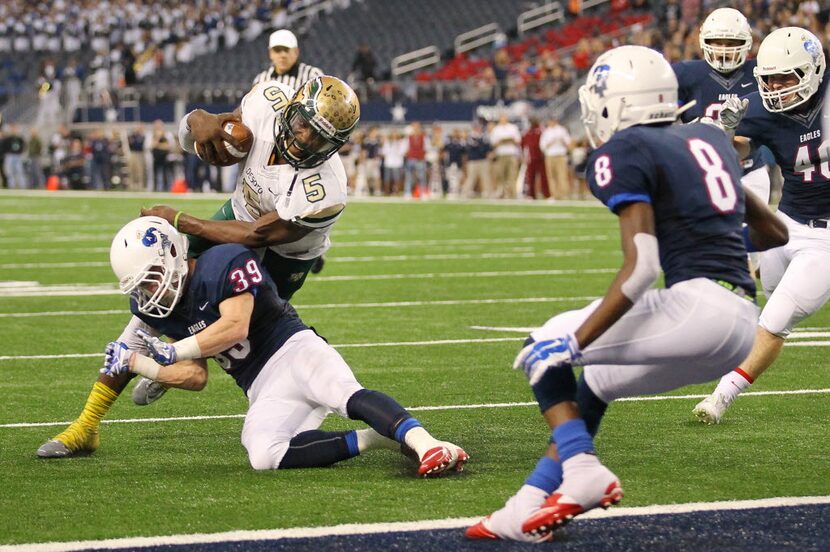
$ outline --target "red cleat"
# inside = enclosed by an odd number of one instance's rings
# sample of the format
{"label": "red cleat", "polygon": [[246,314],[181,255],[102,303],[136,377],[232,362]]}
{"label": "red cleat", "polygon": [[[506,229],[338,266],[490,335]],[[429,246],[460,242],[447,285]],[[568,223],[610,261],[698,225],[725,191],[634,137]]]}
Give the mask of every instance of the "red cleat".
{"label": "red cleat", "polygon": [[587,505],[582,505],[572,497],[556,492],[549,497],[538,511],[525,520],[522,526],[522,531],[526,534],[536,536],[549,535],[554,530],[566,524],[576,516],[599,507],[606,509],[611,505],[619,503],[623,497],[623,490],[618,480],[614,480],[606,488],[600,499]]}
{"label": "red cleat", "polygon": [[419,476],[426,477],[431,477],[439,475],[452,469],[456,472],[461,472],[465,464],[469,459],[469,455],[462,449],[450,443],[444,443],[439,446],[430,449],[421,457],[418,472]]}
{"label": "red cleat", "polygon": [[491,516],[487,516],[473,526],[467,528],[465,532],[465,536],[470,539],[481,540],[500,540],[501,538],[487,527],[487,524]]}

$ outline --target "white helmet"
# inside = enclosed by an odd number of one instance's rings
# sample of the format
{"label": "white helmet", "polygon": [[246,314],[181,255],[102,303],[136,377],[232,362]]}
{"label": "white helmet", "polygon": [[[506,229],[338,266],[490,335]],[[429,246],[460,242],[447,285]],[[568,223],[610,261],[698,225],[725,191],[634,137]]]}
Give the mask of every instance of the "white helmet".
{"label": "white helmet", "polygon": [[608,141],[614,133],[634,125],[674,122],[678,116],[677,79],[669,63],[657,51],[641,46],[626,45],[615,48],[601,55],[590,69],[586,82],[579,90],[581,118],[592,146],[596,147]]}
{"label": "white helmet", "polygon": [[[720,8],[715,10],[709,15],[701,26],[699,36],[700,47],[703,52],[706,62],[715,70],[722,73],[730,73],[743,65],[751,48],[753,39],[749,24],[745,16],[735,9],[729,8]],[[714,45],[709,42],[715,40],[739,40],[744,42],[740,45],[730,46]]]}
{"label": "white helmet", "polygon": [[[785,27],[772,32],[761,43],[757,58],[757,65],[754,71],[763,105],[769,112],[783,112],[805,103],[817,90],[823,78],[826,65],[822,45],[812,33],[804,29],[796,27]],[[774,91],[768,84],[769,78],[774,75],[795,75],[798,79],[798,84]]]}
{"label": "white helmet", "polygon": [[140,217],[125,225],[116,235],[111,245],[110,258],[112,268],[118,280],[121,291],[132,296],[136,302],[140,312],[152,317],[161,318],[168,316],[181,297],[188,270],[186,257],[187,247],[187,240],[164,219],[157,217]]}

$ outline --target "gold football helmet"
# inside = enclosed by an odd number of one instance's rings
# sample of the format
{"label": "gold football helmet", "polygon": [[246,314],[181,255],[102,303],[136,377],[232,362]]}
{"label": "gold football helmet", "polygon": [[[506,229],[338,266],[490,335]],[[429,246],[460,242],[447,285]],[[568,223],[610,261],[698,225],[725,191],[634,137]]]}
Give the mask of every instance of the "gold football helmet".
{"label": "gold football helmet", "polygon": [[360,107],[358,98],[349,85],[336,77],[323,75],[306,82],[296,93],[285,109],[276,138],[276,147],[281,156],[295,168],[311,168],[319,165],[329,158],[345,144],[356,127],[360,116]]}

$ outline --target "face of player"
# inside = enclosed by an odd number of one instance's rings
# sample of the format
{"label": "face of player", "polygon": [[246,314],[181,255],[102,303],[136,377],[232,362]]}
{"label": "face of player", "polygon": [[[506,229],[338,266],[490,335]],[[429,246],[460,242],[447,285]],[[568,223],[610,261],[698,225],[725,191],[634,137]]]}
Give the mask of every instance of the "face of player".
{"label": "face of player", "polygon": [[[800,80],[799,77],[793,73],[788,73],[784,74],[777,74],[764,77],[765,89],[775,91],[782,90],[799,85]],[[785,105],[795,99],[796,94],[794,93],[781,97],[781,103]]]}
{"label": "face of player", "polygon": [[740,55],[739,51],[728,49],[737,48],[743,45],[744,41],[737,39],[716,38],[707,40],[706,43],[713,48],[714,54],[716,58],[722,59],[724,63],[733,64],[737,61]]}
{"label": "face of player", "polygon": [[281,46],[279,46],[269,49],[269,57],[278,74],[282,74],[288,71],[296,63],[299,56],[299,48],[288,48]]}
{"label": "face of player", "polygon": [[138,291],[150,300],[156,298],[156,302],[166,306],[171,306],[176,297],[176,293],[168,288],[163,295],[157,298],[155,297],[163,283],[164,275],[164,269],[160,266],[153,266],[146,277],[138,287]]}
{"label": "face of player", "polygon": [[290,127],[294,137],[288,147],[289,153],[299,159],[303,159],[310,153],[321,153],[326,152],[331,149],[332,145],[323,137],[301,116],[297,114],[290,120]]}

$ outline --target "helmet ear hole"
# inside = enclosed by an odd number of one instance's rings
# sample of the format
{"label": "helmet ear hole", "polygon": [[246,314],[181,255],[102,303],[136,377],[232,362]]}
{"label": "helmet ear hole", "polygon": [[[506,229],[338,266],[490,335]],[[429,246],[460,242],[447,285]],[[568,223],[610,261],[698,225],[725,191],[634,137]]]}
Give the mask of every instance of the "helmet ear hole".
{"label": "helmet ear hole", "polygon": [[601,113],[601,116],[606,119],[608,118],[608,111],[607,107],[604,107]]}

